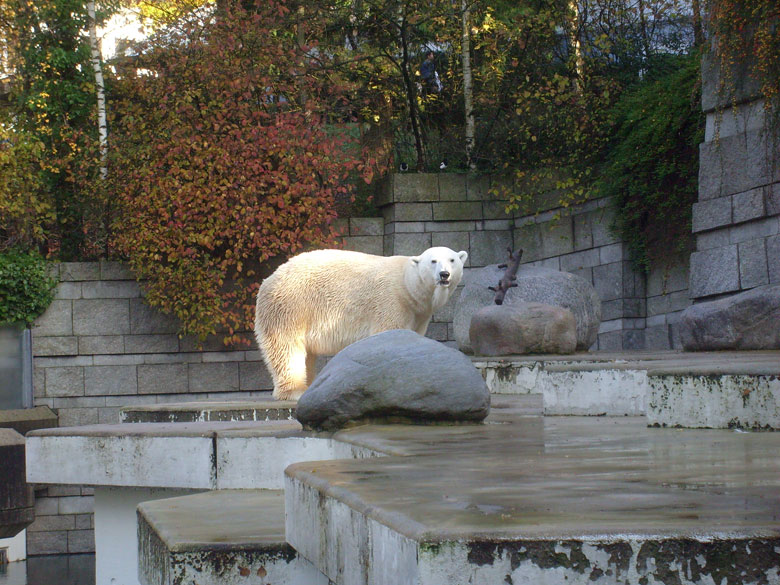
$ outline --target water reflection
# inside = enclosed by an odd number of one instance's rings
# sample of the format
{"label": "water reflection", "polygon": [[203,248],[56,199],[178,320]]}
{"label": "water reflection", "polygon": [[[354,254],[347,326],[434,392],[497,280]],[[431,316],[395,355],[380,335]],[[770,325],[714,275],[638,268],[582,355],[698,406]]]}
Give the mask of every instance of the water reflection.
{"label": "water reflection", "polygon": [[95,585],[95,559],[94,554],[75,554],[71,555],[52,555],[31,557],[26,561],[19,561],[0,566],[0,585]]}

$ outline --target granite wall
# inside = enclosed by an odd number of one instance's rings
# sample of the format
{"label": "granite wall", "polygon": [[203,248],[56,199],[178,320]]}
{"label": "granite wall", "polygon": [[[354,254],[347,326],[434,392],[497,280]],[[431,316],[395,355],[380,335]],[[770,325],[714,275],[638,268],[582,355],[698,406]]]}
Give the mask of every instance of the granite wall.
{"label": "granite wall", "polygon": [[696,250],[691,256],[690,296],[694,301],[707,300],[764,285],[780,283],[780,134],[776,126],[768,124],[764,101],[758,97],[758,84],[750,76],[749,67],[739,66],[728,76],[736,83],[737,91],[728,91],[721,82],[721,73],[712,58],[704,59],[702,71],[703,86],[702,107],[706,115],[705,142],[700,145],[699,197],[693,209],[693,230],[696,236]]}

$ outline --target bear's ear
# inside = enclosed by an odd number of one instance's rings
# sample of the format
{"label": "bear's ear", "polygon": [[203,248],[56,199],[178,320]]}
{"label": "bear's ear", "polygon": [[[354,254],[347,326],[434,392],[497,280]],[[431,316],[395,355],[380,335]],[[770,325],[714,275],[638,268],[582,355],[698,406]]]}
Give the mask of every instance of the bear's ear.
{"label": "bear's ear", "polygon": [[420,256],[410,257],[411,262],[415,265],[419,264],[421,258]]}
{"label": "bear's ear", "polygon": [[465,265],[466,261],[468,257],[468,253],[465,251],[460,251],[459,253],[458,251],[458,256],[463,264]]}

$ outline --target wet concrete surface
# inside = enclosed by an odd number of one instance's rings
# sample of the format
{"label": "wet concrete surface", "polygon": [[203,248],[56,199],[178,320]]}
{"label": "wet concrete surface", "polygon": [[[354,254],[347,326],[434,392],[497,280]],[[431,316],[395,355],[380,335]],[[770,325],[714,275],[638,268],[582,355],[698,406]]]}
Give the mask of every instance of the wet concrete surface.
{"label": "wet concrete surface", "polygon": [[780,350],[686,352],[675,350],[656,351],[652,350],[611,352],[607,351],[587,352],[563,355],[548,354],[492,357],[472,356],[472,361],[476,363],[537,364],[549,371],[580,371],[604,369],[631,370],[644,370],[651,374],[664,374],[662,373],[712,375],[725,373],[730,374],[780,375]]}
{"label": "wet concrete surface", "polygon": [[570,538],[594,538],[605,534],[684,538],[711,536],[780,538],[780,433],[648,428],[645,417],[543,417],[521,413],[534,411],[533,405],[519,403],[512,409],[512,398],[503,398],[504,407],[494,409],[486,424],[449,427],[365,426],[337,433],[335,438],[400,456],[354,461],[333,461],[293,465],[286,473],[310,485],[329,486],[320,490],[410,538],[441,540],[463,539]]}

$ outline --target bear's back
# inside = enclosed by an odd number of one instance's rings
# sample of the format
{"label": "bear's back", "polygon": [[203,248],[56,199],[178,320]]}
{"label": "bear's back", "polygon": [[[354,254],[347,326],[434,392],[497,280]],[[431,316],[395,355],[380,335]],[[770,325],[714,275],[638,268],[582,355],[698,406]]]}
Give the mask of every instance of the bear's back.
{"label": "bear's back", "polygon": [[[354,302],[356,297],[367,295],[376,295],[378,290],[402,286],[404,269],[409,258],[405,256],[384,257],[351,251],[326,249],[302,253],[292,258],[282,265],[270,276],[264,280],[258,293],[258,297],[271,301],[276,300],[289,300],[294,297],[307,299],[306,305],[313,310],[320,310],[342,298],[344,302]],[[299,301],[296,307],[298,311],[306,311]]]}

